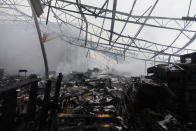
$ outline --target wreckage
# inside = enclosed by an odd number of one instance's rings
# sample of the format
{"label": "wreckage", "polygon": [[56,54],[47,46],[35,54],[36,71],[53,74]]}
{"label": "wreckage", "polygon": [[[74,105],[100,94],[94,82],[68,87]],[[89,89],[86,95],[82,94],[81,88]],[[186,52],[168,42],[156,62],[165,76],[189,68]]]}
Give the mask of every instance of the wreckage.
{"label": "wreckage", "polygon": [[[190,0],[188,3],[177,0],[171,4],[169,0],[165,3],[159,4],[159,0],[154,0],[146,2],[134,0],[125,2],[114,0],[91,1],[73,0],[0,0],[0,19],[1,23],[8,23],[9,29],[12,22],[14,29],[17,21],[27,32],[26,26],[35,24],[36,31],[38,36],[35,42],[39,41],[43,57],[45,72],[45,77],[41,78],[36,74],[27,76],[27,69],[20,69],[17,76],[4,76],[4,69],[0,69],[0,131],[69,131],[101,131],[196,131],[196,55],[196,51],[191,45],[196,40],[196,26],[195,11],[193,7],[195,1]],[[56,72],[50,71],[48,63],[47,54],[45,47],[49,44],[46,42],[59,38],[61,42],[74,47],[73,54],[77,52],[76,47],[86,49],[86,57],[90,56],[91,50],[117,62],[129,59],[135,59],[145,62],[145,70],[147,70],[148,75],[140,77],[127,77],[120,75],[104,73],[98,68],[90,69],[86,72],[73,72],[67,75],[60,74],[56,76]],[[152,62],[155,65],[147,69],[147,65]],[[6,42],[1,42],[8,46]],[[188,12],[185,16],[185,10]],[[162,10],[158,10],[161,6]],[[21,39],[26,38],[25,35]],[[18,42],[16,46],[20,46]],[[73,52],[69,51],[69,55]],[[9,56],[11,52],[9,49]]]}
{"label": "wreckage", "polygon": [[6,85],[11,78],[1,79],[1,83],[5,82],[0,91],[1,105],[0,104],[1,113],[0,117],[1,123],[0,130],[37,130],[41,131],[50,130],[87,130],[130,131],[195,131],[196,125],[195,84],[195,59],[196,53],[181,56],[181,63],[158,65],[148,68],[148,75],[144,77],[127,77],[110,74],[102,74],[100,70],[96,68],[85,73],[74,72],[64,77],[61,72],[56,80],[55,78],[44,81],[33,75],[26,79],[22,80],[17,80],[12,78],[12,81],[15,80],[12,85]]}

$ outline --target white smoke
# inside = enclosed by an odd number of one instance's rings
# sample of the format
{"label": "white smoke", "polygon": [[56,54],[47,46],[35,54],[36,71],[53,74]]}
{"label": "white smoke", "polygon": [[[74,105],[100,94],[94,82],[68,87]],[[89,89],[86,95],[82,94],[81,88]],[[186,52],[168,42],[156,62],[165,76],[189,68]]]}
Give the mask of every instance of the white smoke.
{"label": "white smoke", "polygon": [[[58,36],[54,34],[54,38],[50,33],[50,38],[44,43],[45,45],[49,66],[50,71],[63,72],[61,73],[67,74],[73,71],[85,72],[88,68],[92,68],[97,67],[104,70],[121,73],[126,73],[134,75],[139,75],[144,73],[144,65],[143,63],[132,60],[129,62],[123,62],[122,64],[118,64],[115,60],[109,58],[100,53],[93,51],[89,51],[86,49],[74,46],[67,43],[61,40]],[[39,42],[36,30],[33,24],[16,23],[12,24],[4,24],[0,23],[0,34],[1,38],[0,47],[0,68],[4,68],[7,74],[17,74],[19,69],[27,69],[30,74],[34,73],[39,74],[44,74],[44,66],[43,59]],[[69,33],[72,35],[77,35],[79,34],[75,31],[73,29],[71,33],[70,28],[67,33]],[[88,51],[88,56],[87,54]]]}

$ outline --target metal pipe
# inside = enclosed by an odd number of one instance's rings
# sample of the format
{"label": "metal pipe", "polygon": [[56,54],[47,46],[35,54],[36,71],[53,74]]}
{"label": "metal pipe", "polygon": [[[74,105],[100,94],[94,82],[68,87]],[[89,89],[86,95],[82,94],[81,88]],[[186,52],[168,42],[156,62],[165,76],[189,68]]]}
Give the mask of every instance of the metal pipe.
{"label": "metal pipe", "polygon": [[48,69],[49,71],[48,64],[47,57],[44,45],[42,36],[41,32],[37,18],[34,8],[33,8],[31,0],[30,0],[30,4],[32,12],[32,17],[33,15],[34,20],[38,35],[40,43],[41,48],[44,61],[45,69],[45,76],[47,80],[48,78]]}

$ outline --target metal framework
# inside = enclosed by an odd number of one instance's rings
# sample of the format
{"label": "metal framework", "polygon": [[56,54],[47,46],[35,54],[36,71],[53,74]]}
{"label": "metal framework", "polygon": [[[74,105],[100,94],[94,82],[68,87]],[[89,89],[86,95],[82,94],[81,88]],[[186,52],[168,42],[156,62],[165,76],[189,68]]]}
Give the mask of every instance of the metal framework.
{"label": "metal framework", "polygon": [[[133,0],[126,6],[130,7],[129,13],[121,11],[117,8],[121,1],[113,0],[102,0],[96,4],[92,4],[83,0],[41,0],[41,3],[44,7],[44,13],[40,16],[39,23],[41,27],[47,27],[49,31],[54,32],[66,43],[100,52],[117,60],[126,60],[126,58],[132,58],[147,61],[151,61],[163,63],[168,62],[176,62],[181,54],[190,53],[196,51],[196,49],[190,48],[188,47],[196,40],[196,24],[195,20],[196,12],[191,12],[193,3],[191,0],[184,7],[187,11],[187,15],[179,17],[170,17],[154,16],[153,14],[158,10],[157,6],[161,0],[153,0],[139,13],[137,13],[139,5],[138,1]],[[0,0],[0,22],[11,21],[18,21],[31,23],[33,18],[31,15],[30,8],[27,0]],[[146,31],[156,31],[171,33],[171,37],[161,36],[168,41],[158,41],[150,39],[146,36],[150,34],[145,33]],[[155,37],[159,34],[152,33]],[[178,44],[183,38],[183,43]],[[59,28],[53,28],[54,25]],[[42,30],[42,34],[44,35],[44,30]]]}

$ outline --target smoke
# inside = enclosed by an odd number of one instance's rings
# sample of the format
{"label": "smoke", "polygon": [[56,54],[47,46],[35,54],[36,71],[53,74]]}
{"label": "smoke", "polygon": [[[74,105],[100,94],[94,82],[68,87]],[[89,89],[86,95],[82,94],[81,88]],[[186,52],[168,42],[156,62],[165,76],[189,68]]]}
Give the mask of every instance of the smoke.
{"label": "smoke", "polygon": [[[36,30],[33,24],[16,23],[12,24],[4,24],[0,23],[0,34],[1,38],[0,47],[0,68],[4,68],[7,74],[12,75],[17,74],[19,69],[27,69],[29,74],[39,74],[44,75],[44,64],[40,46]],[[132,60],[128,62],[125,61],[120,64],[114,60],[109,58],[102,54],[94,51],[89,51],[86,49],[74,46],[69,44],[57,37],[55,39],[45,42],[46,53],[47,53],[49,67],[50,71],[63,72],[61,73],[67,74],[73,71],[83,72],[87,71],[88,68],[93,69],[91,68],[97,67],[107,72],[114,73],[128,74],[135,75],[139,75],[144,73],[144,64],[139,61]],[[72,30],[71,35],[78,35],[78,32]]]}
{"label": "smoke", "polygon": [[[109,58],[111,57],[107,57],[103,54],[92,51],[91,52],[91,66],[93,67],[97,67],[103,70],[103,72],[108,73],[116,74],[120,75],[133,76],[137,76],[144,75],[145,71],[145,62],[143,61],[138,60],[134,59],[128,58],[125,60],[117,61],[114,59]],[[153,66],[151,65],[146,65],[149,66]]]}
{"label": "smoke", "polygon": [[[37,33],[34,26],[32,26],[34,25],[14,23],[16,24],[0,24],[0,29],[1,27],[0,34],[1,38],[0,49],[0,67],[5,69],[7,74],[17,74],[18,70],[21,69],[27,69],[29,73],[43,74],[44,72],[44,66],[43,59]],[[87,51],[83,49],[69,45],[58,38],[55,39],[47,42],[46,41],[45,45],[48,58],[49,67],[50,71],[55,71],[59,72],[68,73],[74,70],[77,71],[83,71],[87,70],[87,68],[85,64],[85,57],[84,57]]]}

